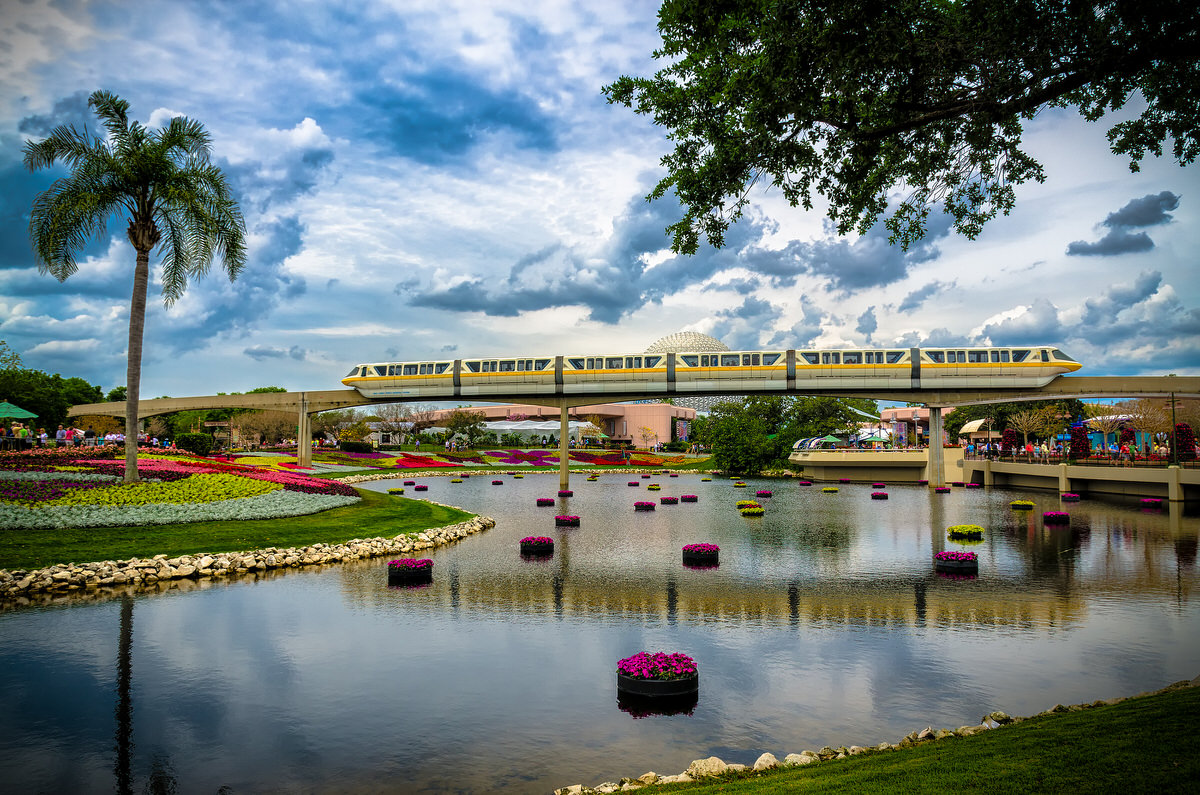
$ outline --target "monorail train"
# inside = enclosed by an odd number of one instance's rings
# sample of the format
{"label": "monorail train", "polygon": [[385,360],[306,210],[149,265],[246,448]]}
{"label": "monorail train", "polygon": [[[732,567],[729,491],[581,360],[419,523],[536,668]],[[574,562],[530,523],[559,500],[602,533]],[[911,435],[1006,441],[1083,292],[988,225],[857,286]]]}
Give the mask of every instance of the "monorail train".
{"label": "monorail train", "polygon": [[615,395],[732,394],[813,389],[884,389],[1022,387],[1044,385],[1060,375],[1077,370],[1082,365],[1055,347],[1028,347],[868,349],[838,349],[610,354],[480,358],[358,364],[341,382],[369,398],[485,398],[495,395]]}

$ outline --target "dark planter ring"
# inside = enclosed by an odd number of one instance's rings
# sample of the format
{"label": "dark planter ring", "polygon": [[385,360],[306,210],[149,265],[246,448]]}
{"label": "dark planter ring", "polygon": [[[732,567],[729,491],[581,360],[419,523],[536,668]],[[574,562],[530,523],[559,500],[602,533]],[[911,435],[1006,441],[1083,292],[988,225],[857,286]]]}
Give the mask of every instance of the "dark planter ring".
{"label": "dark planter ring", "polygon": [[617,677],[617,685],[618,693],[646,698],[668,698],[682,696],[698,692],[698,673],[691,676],[678,679],[664,680],[655,679],[651,680],[634,678],[618,672]]}
{"label": "dark planter ring", "polygon": [[935,571],[946,573],[962,574],[977,573],[978,569],[978,561],[957,561],[935,560]]}
{"label": "dark planter ring", "polygon": [[714,566],[719,564],[719,552],[704,552],[682,551],[682,562],[686,565]]}
{"label": "dark planter ring", "polygon": [[416,570],[396,570],[388,569],[387,577],[389,585],[403,584],[404,585],[411,584],[428,583],[432,582],[432,567]]}

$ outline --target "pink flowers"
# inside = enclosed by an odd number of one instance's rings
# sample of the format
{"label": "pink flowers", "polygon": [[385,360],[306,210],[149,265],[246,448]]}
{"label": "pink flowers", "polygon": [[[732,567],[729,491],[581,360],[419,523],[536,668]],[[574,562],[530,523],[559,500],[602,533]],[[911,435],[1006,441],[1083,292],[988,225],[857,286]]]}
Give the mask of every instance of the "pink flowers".
{"label": "pink flowers", "polygon": [[977,556],[975,552],[943,551],[935,554],[935,560],[953,562],[977,562]]}
{"label": "pink flowers", "polygon": [[389,572],[394,570],[401,572],[418,572],[432,569],[433,561],[429,559],[402,558],[389,561],[388,566]]}
{"label": "pink flowers", "polygon": [[528,537],[522,538],[519,543],[523,545],[535,545],[540,546],[549,545],[553,545],[553,539],[544,536],[532,537]]}
{"label": "pink flowers", "polygon": [[690,656],[680,653],[650,653],[644,651],[619,661],[617,669],[618,673],[635,679],[658,680],[672,680],[697,676],[697,668],[694,660]]}
{"label": "pink flowers", "polygon": [[635,511],[651,511],[655,510],[655,503],[647,501],[638,501],[634,503]]}
{"label": "pink flowers", "polygon": [[552,498],[536,498],[536,505],[541,507],[552,506],[555,504],[555,500]]}
{"label": "pink flowers", "polygon": [[718,553],[720,548],[717,545],[708,543],[695,543],[686,545],[681,549],[687,553],[702,555],[710,555]]}
{"label": "pink flowers", "polygon": [[1070,523],[1070,517],[1068,513],[1059,511],[1048,511],[1043,513],[1043,522],[1047,525],[1066,525]]}

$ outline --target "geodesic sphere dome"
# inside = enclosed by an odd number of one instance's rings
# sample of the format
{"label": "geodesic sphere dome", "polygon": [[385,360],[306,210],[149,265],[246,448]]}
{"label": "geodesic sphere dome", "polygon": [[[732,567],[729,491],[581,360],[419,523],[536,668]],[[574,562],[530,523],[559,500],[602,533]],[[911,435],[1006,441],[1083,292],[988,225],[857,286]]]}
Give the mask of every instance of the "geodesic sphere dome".
{"label": "geodesic sphere dome", "polygon": [[726,345],[716,338],[698,332],[682,331],[662,337],[646,349],[645,353],[662,353],[686,351],[698,351],[721,352],[730,350]]}

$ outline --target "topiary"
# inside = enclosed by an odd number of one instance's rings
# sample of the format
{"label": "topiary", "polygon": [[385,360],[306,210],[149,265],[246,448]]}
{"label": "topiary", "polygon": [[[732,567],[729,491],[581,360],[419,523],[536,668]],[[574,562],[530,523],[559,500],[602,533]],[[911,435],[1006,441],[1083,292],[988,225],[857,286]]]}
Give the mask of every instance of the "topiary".
{"label": "topiary", "polygon": [[187,451],[197,455],[204,456],[211,452],[214,444],[214,440],[212,436],[202,433],[181,433],[176,436],[174,442],[176,447]]}
{"label": "topiary", "polygon": [[1085,459],[1089,457],[1091,450],[1091,442],[1086,428],[1082,426],[1075,426],[1070,429],[1070,450],[1069,457],[1074,460]]}
{"label": "topiary", "polygon": [[1008,428],[1002,432],[1001,446],[1003,454],[1011,454],[1016,444],[1017,438],[1017,434],[1014,429]]}
{"label": "topiary", "polygon": [[1195,436],[1191,427],[1186,423],[1180,423],[1175,426],[1175,440],[1178,452],[1177,455],[1177,460],[1182,461],[1191,461],[1196,459]]}

